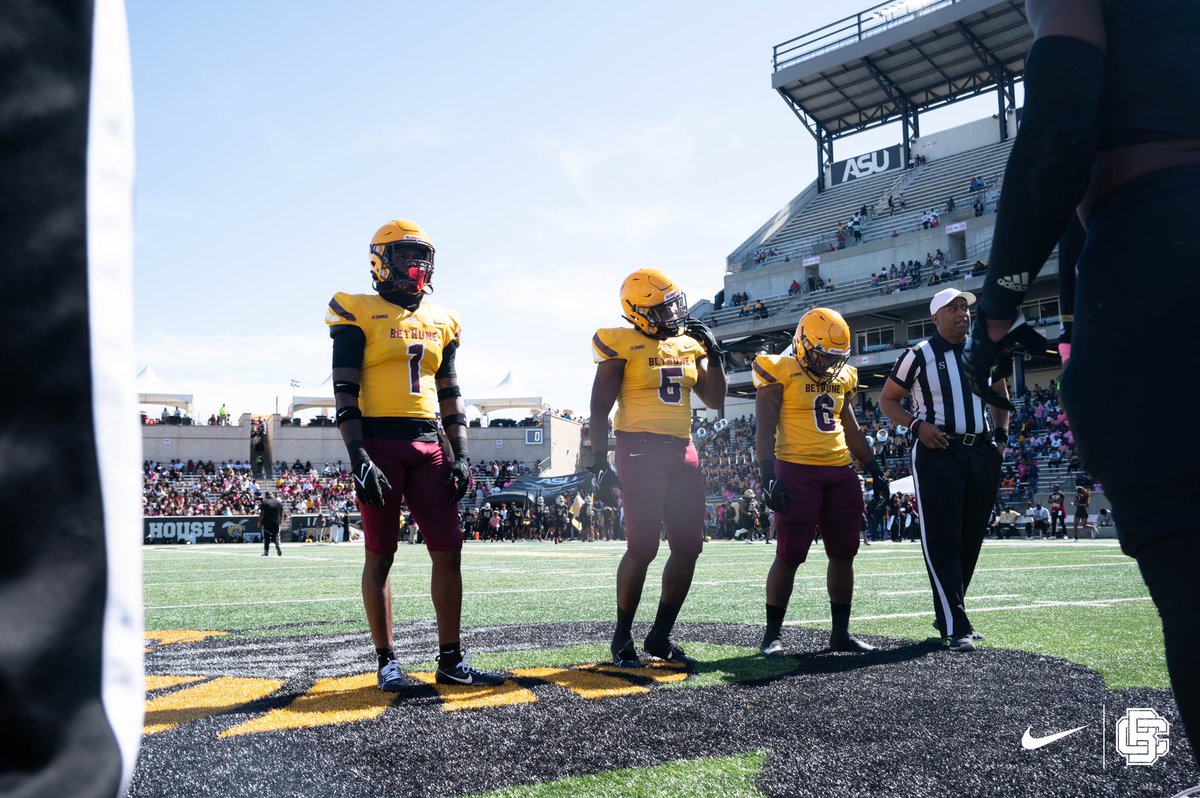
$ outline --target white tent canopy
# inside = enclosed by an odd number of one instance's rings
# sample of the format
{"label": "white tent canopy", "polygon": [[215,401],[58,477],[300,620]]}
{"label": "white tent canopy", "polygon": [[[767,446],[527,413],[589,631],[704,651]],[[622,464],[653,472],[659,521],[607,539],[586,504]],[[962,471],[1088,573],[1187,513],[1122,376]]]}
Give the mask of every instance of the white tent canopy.
{"label": "white tent canopy", "polygon": [[176,407],[190,411],[193,400],[193,395],[180,393],[173,390],[163,381],[150,365],[146,365],[138,374],[135,380],[135,384],[138,394],[139,405],[160,405]]}
{"label": "white tent canopy", "polygon": [[542,408],[542,397],[534,393],[517,378],[511,370],[507,374],[485,397],[465,398],[465,404],[476,407],[480,413],[485,415],[498,410],[529,408]]}
{"label": "white tent canopy", "polygon": [[335,408],[336,404],[332,389],[332,373],[308,395],[293,395],[289,415],[293,415],[302,410],[316,408]]}

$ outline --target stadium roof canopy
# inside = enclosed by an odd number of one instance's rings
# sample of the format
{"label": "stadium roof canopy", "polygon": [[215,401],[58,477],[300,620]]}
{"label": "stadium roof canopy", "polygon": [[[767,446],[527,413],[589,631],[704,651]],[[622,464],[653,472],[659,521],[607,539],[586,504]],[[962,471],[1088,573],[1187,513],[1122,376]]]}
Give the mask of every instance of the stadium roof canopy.
{"label": "stadium roof canopy", "polygon": [[528,388],[510,370],[507,375],[494,387],[488,395],[476,398],[466,398],[463,404],[476,407],[483,416],[499,410],[531,408],[540,408],[542,404],[542,397],[536,394]]}
{"label": "stadium roof canopy", "polygon": [[897,0],[878,5],[774,47],[772,85],[818,142],[818,165],[833,161],[832,142],[837,138],[900,120],[904,126],[905,163],[911,138],[920,135],[919,114],[996,89],[1001,130],[1006,112],[1015,106],[1014,83],[1022,79],[1033,35],[1025,15],[1023,0]]}
{"label": "stadium roof canopy", "polygon": [[135,384],[138,394],[138,401],[140,405],[163,405],[175,407],[190,411],[193,400],[193,395],[175,391],[164,382],[151,365],[147,365],[136,375]]}

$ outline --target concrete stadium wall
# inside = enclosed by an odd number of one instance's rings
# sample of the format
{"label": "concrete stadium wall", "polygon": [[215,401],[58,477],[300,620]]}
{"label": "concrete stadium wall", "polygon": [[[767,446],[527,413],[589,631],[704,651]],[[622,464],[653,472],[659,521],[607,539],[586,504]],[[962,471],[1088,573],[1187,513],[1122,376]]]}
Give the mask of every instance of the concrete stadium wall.
{"label": "concrete stadium wall", "polygon": [[236,425],[224,426],[180,426],[161,424],[141,426],[143,459],[163,463],[176,459],[185,463],[189,460],[219,463],[224,461],[250,462],[250,447],[251,415],[243,414]]}
{"label": "concrete stadium wall", "polygon": [[272,415],[267,426],[267,437],[271,461],[300,462],[310,462],[318,466],[328,463],[347,462],[347,453],[338,429],[334,427],[318,427],[282,425],[280,415]]}
{"label": "concrete stadium wall", "polygon": [[[922,136],[915,141],[912,148],[913,155],[923,155],[927,160],[931,161],[991,144],[1000,143],[1000,133],[998,120],[991,118],[984,118],[952,128]],[[1009,115],[1008,126],[1010,135],[1015,136],[1015,115]]]}
{"label": "concrete stadium wall", "polygon": [[[922,262],[926,253],[935,253],[939,248],[952,257],[951,234],[963,236],[964,251],[968,252],[992,238],[995,218],[994,213],[975,218],[968,205],[965,210],[965,218],[959,220],[960,213],[944,216],[940,227],[870,242],[831,253],[823,253],[818,268],[818,275],[839,285],[864,278],[900,262],[920,258]],[[788,263],[778,262],[761,268],[726,276],[725,287],[727,297],[739,292],[747,292],[753,299],[786,294],[793,278],[803,284],[809,272],[799,258]],[[955,221],[965,222],[967,228],[960,233],[950,234],[946,228]],[[886,224],[886,220],[878,220],[875,225]]]}
{"label": "concrete stadium wall", "polygon": [[[542,475],[559,475],[575,473],[580,447],[581,423],[543,414],[541,427],[489,427],[468,429],[468,443],[473,461],[514,460],[532,465],[549,458]],[[281,425],[280,416],[271,416],[267,429],[272,461],[311,462],[316,465],[347,460],[344,444],[336,427],[317,427]],[[526,430],[536,430],[542,433],[542,444],[526,444]],[[249,452],[248,431],[244,452]]]}
{"label": "concrete stadium wall", "polygon": [[[569,474],[577,472],[580,451],[582,426],[580,422],[543,414],[541,427],[497,427],[469,428],[468,435],[472,460],[476,462],[495,460],[513,460],[531,465],[546,461],[540,473],[544,476],[556,476]],[[526,443],[526,430],[540,430],[542,434],[542,444]]]}

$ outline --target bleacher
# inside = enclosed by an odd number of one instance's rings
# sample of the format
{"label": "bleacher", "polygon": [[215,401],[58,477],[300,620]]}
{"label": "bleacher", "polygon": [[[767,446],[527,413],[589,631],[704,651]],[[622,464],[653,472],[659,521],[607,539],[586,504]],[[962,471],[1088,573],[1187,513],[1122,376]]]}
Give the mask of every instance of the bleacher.
{"label": "bleacher", "polygon": [[[781,228],[755,247],[743,250],[743,271],[778,263],[786,257],[794,261],[815,254],[827,252],[836,241],[836,228],[865,204],[872,218],[863,225],[863,243],[922,229],[922,214],[932,208],[944,214],[947,200],[954,196],[957,216],[971,216],[975,193],[969,190],[970,181],[977,176],[982,177],[986,187],[983,191],[986,212],[994,211],[1013,139],[1005,141],[945,157],[916,168],[884,173],[830,188],[801,207]],[[779,253],[758,263],[752,262],[757,249],[775,249]],[[890,193],[896,202],[896,214],[889,216],[886,199]],[[903,211],[898,204],[901,194],[907,204]],[[847,235],[847,248],[855,244]]]}

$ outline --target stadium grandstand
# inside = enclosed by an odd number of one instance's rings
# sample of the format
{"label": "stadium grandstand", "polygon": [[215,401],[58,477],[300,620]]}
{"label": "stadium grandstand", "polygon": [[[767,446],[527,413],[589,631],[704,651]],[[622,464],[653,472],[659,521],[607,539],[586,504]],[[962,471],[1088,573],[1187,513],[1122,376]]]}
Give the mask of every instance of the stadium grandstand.
{"label": "stadium grandstand", "polygon": [[[877,451],[897,476],[905,473],[909,436],[878,413],[877,398],[889,371],[906,347],[932,334],[929,300],[945,286],[976,292],[981,289],[1006,163],[1021,115],[1016,99],[1032,37],[1022,3],[1015,0],[937,0],[880,4],[774,47],[772,87],[814,138],[818,176],[727,256],[723,291],[692,307],[692,313],[708,322],[730,355],[728,418],[752,417],[754,392],[749,367],[756,354],[788,352],[798,319],[810,308],[823,305],[842,312],[854,337],[852,363],[860,372],[856,412],[864,426],[877,440]],[[1062,367],[1053,346],[1059,331],[1056,252],[1036,281],[1023,308],[1026,319],[1050,340],[1050,348],[1014,357],[1014,384],[1019,410],[1010,427],[1013,445],[1006,466],[1004,502],[1032,500],[1055,484],[1074,484],[1079,462],[1054,389]],[[994,91],[995,114],[940,131],[921,132],[922,114]],[[876,127],[895,131],[895,143],[872,152],[834,161],[834,143]],[[752,440],[729,443],[730,430],[705,442],[730,469],[746,462],[741,481],[752,483]]]}
{"label": "stadium grandstand", "polygon": [[[912,0],[878,5],[774,47],[772,87],[814,138],[818,176],[727,256],[722,292],[690,309],[709,324],[730,354],[729,396],[720,428],[697,415],[694,431],[702,453],[710,506],[731,505],[759,489],[754,465],[752,360],[756,354],[786,352],[799,317],[814,305],[837,308],[851,325],[860,384],[856,412],[893,478],[907,476],[910,434],[892,426],[877,408],[878,394],[892,365],[907,346],[930,335],[929,299],[947,284],[968,292],[981,289],[1005,167],[1021,114],[1016,99],[1032,37],[1022,3],[1011,0]],[[300,427],[300,418],[239,419],[236,424],[183,425],[164,409],[161,426],[143,417],[145,516],[254,515],[260,492],[276,490],[290,513],[346,512],[357,509],[341,460],[345,453],[336,430],[321,416]],[[1054,349],[1025,353],[1014,362],[1018,412],[1012,421],[1001,501],[1019,506],[1046,494],[1053,485],[1086,481],[1056,391],[1060,365]],[[479,506],[520,474],[569,474],[591,464],[586,428],[550,415],[533,421],[541,432],[534,448],[527,429],[471,428],[472,450],[521,452],[518,456],[475,465],[477,488],[462,506]],[[1054,254],[1030,292],[1024,315],[1053,344],[1058,332],[1057,263]],[[922,114],[988,92],[996,93],[995,113],[948,129],[921,133]],[[895,142],[873,151],[834,161],[834,143],[876,128],[895,131]]]}

